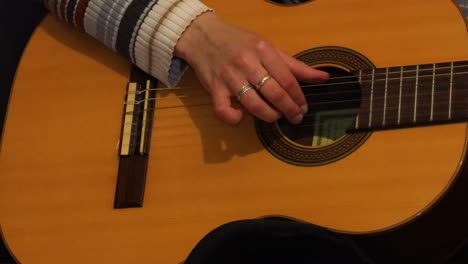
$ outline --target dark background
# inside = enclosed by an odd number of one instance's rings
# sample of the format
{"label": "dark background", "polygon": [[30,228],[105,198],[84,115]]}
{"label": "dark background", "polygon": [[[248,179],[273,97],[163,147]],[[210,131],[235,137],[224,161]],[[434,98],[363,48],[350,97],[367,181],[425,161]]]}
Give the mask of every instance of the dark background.
{"label": "dark background", "polygon": [[[3,131],[3,127],[6,109],[11,86],[19,59],[26,43],[35,27],[47,12],[45,10],[40,3],[36,1],[16,0],[1,0],[0,3],[0,132]],[[0,142],[1,140],[1,132],[0,134]]]}

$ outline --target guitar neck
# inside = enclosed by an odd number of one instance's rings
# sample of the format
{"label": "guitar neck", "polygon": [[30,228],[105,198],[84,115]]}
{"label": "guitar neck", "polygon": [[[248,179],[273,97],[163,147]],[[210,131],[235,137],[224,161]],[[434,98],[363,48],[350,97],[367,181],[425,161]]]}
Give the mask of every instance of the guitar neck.
{"label": "guitar neck", "polygon": [[468,62],[464,61],[454,62],[429,64],[361,70],[353,72],[361,85],[361,105],[355,124],[354,130],[366,130],[385,129],[463,121],[467,120],[468,116]]}

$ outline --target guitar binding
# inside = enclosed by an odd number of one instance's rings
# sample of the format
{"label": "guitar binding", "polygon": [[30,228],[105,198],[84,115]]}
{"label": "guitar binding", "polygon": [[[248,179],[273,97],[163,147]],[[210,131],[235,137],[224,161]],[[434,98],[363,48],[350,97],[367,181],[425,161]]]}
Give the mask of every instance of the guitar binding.
{"label": "guitar binding", "polygon": [[[301,85],[308,101],[310,111],[305,115],[303,123],[299,126],[294,127],[284,120],[280,120],[275,123],[267,123],[260,120],[255,121],[257,135],[264,146],[272,155],[285,162],[299,166],[319,166],[331,163],[346,157],[363,144],[372,133],[368,131],[357,131],[353,133],[347,133],[348,129],[356,122],[356,118],[360,105],[360,86],[351,71],[371,69],[375,66],[362,55],[352,50],[340,47],[331,46],[312,49],[299,53],[294,57],[313,67],[322,69],[330,73],[338,75],[337,79],[346,80],[345,83],[351,83],[351,85],[337,85],[332,88],[326,88],[325,94],[315,87],[308,90],[306,84]],[[341,101],[333,101],[336,96],[327,97],[327,93],[337,93],[348,96],[343,100],[351,103],[345,103]],[[334,126],[333,133],[324,134],[319,130],[330,130],[326,127]],[[316,109],[319,104],[326,106],[321,109]],[[328,124],[321,129],[322,122]]]}

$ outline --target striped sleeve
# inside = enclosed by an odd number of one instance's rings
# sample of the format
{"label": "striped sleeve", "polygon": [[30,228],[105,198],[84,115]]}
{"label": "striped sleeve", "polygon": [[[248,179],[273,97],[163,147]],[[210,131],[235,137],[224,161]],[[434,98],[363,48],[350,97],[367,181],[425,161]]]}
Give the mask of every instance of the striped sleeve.
{"label": "striped sleeve", "polygon": [[119,53],[126,57],[140,68],[171,87],[175,86],[182,76],[187,67],[187,63],[173,54],[176,43],[184,31],[196,17],[203,13],[212,10],[197,0],[43,0],[48,10],[62,20],[87,33]]}

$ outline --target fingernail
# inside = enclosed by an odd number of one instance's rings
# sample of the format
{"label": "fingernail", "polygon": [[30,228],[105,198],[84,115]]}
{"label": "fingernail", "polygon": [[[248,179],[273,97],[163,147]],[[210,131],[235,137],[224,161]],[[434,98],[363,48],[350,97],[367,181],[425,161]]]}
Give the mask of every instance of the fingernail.
{"label": "fingernail", "polygon": [[298,114],[298,115],[294,117],[291,121],[293,124],[297,124],[296,125],[301,123],[303,119],[303,114]]}
{"label": "fingernail", "polygon": [[300,107],[304,115],[305,114],[308,112],[308,106],[309,105],[305,104]]}

